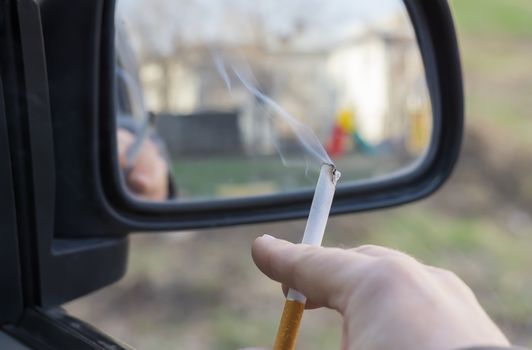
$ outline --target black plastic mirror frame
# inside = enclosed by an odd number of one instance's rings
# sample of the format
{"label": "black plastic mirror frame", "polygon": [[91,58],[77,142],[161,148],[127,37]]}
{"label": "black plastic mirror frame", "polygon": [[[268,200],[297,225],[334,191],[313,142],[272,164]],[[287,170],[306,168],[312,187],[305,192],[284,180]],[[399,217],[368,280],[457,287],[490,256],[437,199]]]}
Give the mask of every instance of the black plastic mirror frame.
{"label": "black plastic mirror frame", "polygon": [[[422,55],[431,98],[434,120],[433,135],[428,153],[420,165],[395,177],[363,182],[341,188],[337,191],[331,214],[349,213],[388,207],[410,202],[430,195],[443,184],[451,172],[458,157],[462,137],[463,119],[463,91],[459,52],[451,13],[447,1],[441,0],[428,2],[421,0],[403,0],[412,21]],[[137,201],[127,194],[121,183],[115,152],[100,152],[101,200],[118,225],[127,230],[174,230],[253,223],[300,218],[307,216],[313,191],[248,198],[191,203],[154,203]],[[107,63],[101,73],[100,100],[101,104],[100,115],[101,149],[116,149],[113,100],[112,96],[114,75],[112,70],[114,59],[113,23],[114,17],[108,3],[102,38],[104,42],[102,57]]]}

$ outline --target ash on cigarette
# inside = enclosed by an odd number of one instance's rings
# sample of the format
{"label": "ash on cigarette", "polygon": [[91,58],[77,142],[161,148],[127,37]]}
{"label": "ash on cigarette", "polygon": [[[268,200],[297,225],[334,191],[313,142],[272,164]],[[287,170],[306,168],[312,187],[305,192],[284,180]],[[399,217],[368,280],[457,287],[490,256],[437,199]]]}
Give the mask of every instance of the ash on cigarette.
{"label": "ash on cigarette", "polygon": [[332,167],[332,181],[334,185],[336,185],[341,177],[341,173],[333,164]]}

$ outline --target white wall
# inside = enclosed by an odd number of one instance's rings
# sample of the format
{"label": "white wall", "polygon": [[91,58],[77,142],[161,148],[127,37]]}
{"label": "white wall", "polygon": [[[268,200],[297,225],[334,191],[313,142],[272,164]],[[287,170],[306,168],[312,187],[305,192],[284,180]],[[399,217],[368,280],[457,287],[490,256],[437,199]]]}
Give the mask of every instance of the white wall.
{"label": "white wall", "polygon": [[335,80],[339,89],[338,93],[339,99],[338,103],[340,108],[354,108],[356,115],[356,128],[367,141],[376,144],[381,142],[385,136],[383,124],[385,122],[389,107],[389,75],[385,42],[376,36],[367,38],[362,41],[355,42],[351,45],[346,45],[335,50],[330,56],[328,64],[328,70]]}

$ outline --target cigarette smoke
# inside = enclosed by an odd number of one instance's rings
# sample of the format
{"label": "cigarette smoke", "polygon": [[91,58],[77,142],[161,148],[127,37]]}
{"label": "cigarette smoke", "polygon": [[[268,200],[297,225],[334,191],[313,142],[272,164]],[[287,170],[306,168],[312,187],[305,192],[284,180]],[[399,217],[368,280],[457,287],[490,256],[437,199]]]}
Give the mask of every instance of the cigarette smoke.
{"label": "cigarette smoke", "polygon": [[[325,150],[319,139],[311,128],[295,118],[289,113],[279,104],[267,95],[260,91],[257,80],[253,74],[251,68],[244,59],[239,66],[232,62],[227,62],[217,53],[213,54],[215,65],[221,77],[224,81],[229,91],[232,91],[233,84],[231,80],[231,74],[259,101],[269,110],[268,115],[273,119],[279,119],[288,124],[291,130],[304,150],[306,156],[319,165],[326,164],[334,165],[334,163]],[[288,165],[280,146],[276,144],[277,150],[285,166]],[[232,74],[227,69],[229,68]]]}

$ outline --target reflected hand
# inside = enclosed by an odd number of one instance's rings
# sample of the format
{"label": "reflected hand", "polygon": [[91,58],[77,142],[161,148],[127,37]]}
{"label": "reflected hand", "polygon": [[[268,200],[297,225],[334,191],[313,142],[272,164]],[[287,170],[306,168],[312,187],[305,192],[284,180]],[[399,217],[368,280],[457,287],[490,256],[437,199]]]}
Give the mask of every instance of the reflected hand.
{"label": "reflected hand", "polygon": [[363,246],[350,250],[316,247],[292,243],[267,236],[256,238],[252,248],[252,256],[259,269],[272,279],[281,282],[286,293],[287,287],[294,288],[308,297],[307,308],[326,307],[338,310],[343,316],[343,349],[404,349],[445,350],[484,345],[499,346],[510,346],[506,338],[481,307],[470,288],[454,274],[446,270],[424,265],[407,255],[394,250],[376,246]]}
{"label": "reflected hand", "polygon": [[[169,190],[169,174],[166,162],[160,153],[156,145],[150,140],[146,139],[142,145],[133,165],[126,173],[126,183],[129,189],[136,195],[146,200],[159,201],[167,199]],[[127,165],[127,160],[126,155],[129,148],[134,142],[135,138],[133,134],[126,130],[122,129],[118,129],[117,134],[117,138],[119,157],[119,162],[121,169],[125,170]]]}

